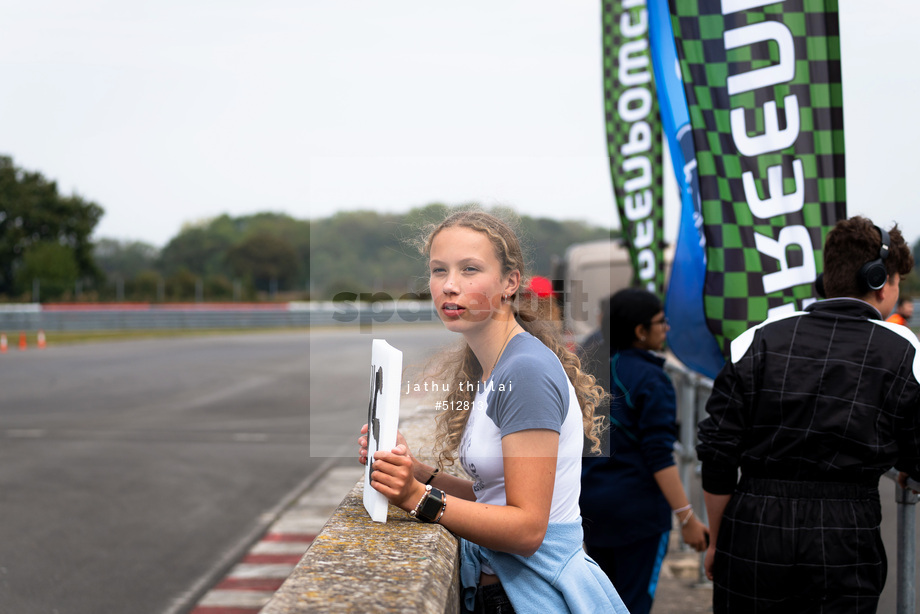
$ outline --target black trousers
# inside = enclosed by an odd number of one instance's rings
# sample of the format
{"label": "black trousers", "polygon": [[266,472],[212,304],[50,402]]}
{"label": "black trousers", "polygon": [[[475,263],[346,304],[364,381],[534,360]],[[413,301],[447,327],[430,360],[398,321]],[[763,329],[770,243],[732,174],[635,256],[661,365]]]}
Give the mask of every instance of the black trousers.
{"label": "black trousers", "polygon": [[611,581],[631,614],[648,614],[652,607],[662,561],[667,552],[668,533],[662,533],[628,544],[615,547],[599,547],[586,544],[586,550],[590,557],[595,560]]}
{"label": "black trousers", "polygon": [[810,613],[875,614],[887,573],[887,561],[879,530],[881,511],[877,488],[850,484],[799,482],[743,478],[726,508],[720,527],[713,569],[714,581],[713,614],[773,614]]}
{"label": "black trousers", "polygon": [[476,594],[473,614],[516,614],[510,601],[501,584],[501,583],[478,587]]}

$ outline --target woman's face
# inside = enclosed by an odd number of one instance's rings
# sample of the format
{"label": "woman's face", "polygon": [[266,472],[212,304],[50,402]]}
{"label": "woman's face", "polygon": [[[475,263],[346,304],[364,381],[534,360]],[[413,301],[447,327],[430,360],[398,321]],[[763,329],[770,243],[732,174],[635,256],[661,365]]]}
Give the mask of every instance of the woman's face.
{"label": "woman's face", "polygon": [[659,311],[652,318],[648,326],[641,325],[637,327],[637,340],[634,345],[642,349],[657,351],[663,349],[669,328],[668,322],[663,311]]}
{"label": "woman's face", "polygon": [[438,232],[432,241],[429,256],[429,284],[433,299],[441,319],[450,331],[464,333],[488,325],[501,308],[501,294],[511,295],[517,288],[519,275],[516,271],[503,278],[500,262],[495,255],[493,245],[484,233],[462,227],[449,227]]}

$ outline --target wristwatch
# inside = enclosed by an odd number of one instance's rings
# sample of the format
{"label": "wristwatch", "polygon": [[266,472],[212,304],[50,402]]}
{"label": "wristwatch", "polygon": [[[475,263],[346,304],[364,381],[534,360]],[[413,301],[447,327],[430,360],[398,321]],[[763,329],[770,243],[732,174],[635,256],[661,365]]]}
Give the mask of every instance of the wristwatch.
{"label": "wristwatch", "polygon": [[444,505],[444,492],[428,485],[426,492],[416,509],[409,512],[411,516],[415,517],[424,522],[429,523],[435,523]]}

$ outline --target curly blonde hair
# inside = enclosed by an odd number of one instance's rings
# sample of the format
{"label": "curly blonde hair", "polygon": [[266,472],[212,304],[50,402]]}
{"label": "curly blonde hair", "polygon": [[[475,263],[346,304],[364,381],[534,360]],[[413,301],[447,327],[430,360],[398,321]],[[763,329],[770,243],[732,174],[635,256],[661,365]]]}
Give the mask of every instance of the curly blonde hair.
{"label": "curly blonde hair", "polygon": [[[603,388],[596,384],[594,377],[582,371],[578,357],[567,349],[557,329],[549,322],[540,318],[525,301],[519,300],[519,291],[509,298],[516,321],[526,331],[538,339],[556,354],[575,390],[582,413],[582,419],[585,435],[590,442],[592,452],[599,452],[601,444],[599,436],[604,417],[595,415],[595,409],[604,399],[606,394]],[[486,235],[494,247],[495,254],[502,267],[503,276],[516,270],[523,276],[519,288],[526,287],[524,276],[525,263],[521,244],[510,223],[496,216],[477,209],[465,209],[451,214],[439,224],[426,227],[426,236],[419,246],[422,255],[429,257],[433,240],[441,230],[454,227],[467,228]],[[469,346],[464,341],[459,347],[442,355],[434,368],[434,377],[448,383],[447,407],[471,407],[477,385],[483,374],[483,368]],[[464,429],[469,418],[469,411],[445,411],[437,415],[434,447],[438,452],[438,467],[454,464]]]}

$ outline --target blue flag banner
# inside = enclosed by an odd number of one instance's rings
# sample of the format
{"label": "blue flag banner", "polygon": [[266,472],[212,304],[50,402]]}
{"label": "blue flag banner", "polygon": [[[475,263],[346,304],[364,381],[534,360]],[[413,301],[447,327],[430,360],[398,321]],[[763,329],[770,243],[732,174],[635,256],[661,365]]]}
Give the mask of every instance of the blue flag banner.
{"label": "blue flag banner", "polygon": [[715,377],[724,362],[724,358],[717,342],[707,325],[703,301],[706,267],[705,244],[695,148],[693,142],[689,113],[674,40],[669,9],[667,0],[649,0],[647,5],[654,76],[658,87],[659,109],[681,198],[680,226],[665,303],[666,314],[671,324],[668,340],[669,347],[687,367],[709,377]]}

